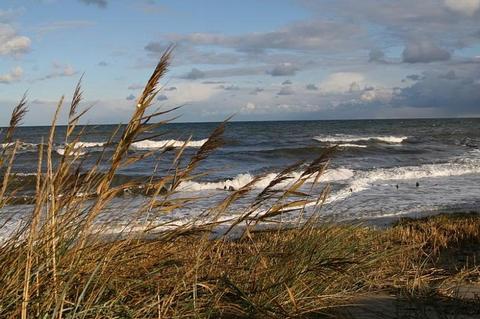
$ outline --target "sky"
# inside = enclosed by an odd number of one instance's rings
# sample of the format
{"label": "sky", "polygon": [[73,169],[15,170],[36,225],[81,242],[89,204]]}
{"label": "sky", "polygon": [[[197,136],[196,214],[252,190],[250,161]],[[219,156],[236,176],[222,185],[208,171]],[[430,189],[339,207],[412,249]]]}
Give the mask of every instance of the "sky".
{"label": "sky", "polygon": [[[234,114],[233,120],[303,120],[450,117],[480,117],[480,0],[248,0],[236,1],[214,0],[136,0],[1,0],[0,5],[0,126],[7,125],[12,108],[27,91],[29,110],[24,125],[45,125],[49,123],[57,103],[62,95],[69,99],[78,80],[83,76],[84,100],[81,107],[92,107],[83,120],[88,124],[126,122],[135,106],[135,101],[163,51],[170,45],[175,45],[172,64],[154,106],[164,110],[181,105],[178,121],[189,122],[220,121]],[[59,121],[65,121],[65,109]]]}

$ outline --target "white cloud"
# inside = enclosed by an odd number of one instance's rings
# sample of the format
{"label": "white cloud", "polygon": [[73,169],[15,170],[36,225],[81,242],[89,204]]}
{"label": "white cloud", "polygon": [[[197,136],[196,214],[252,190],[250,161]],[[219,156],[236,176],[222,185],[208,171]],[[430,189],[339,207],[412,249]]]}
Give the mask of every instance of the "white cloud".
{"label": "white cloud", "polygon": [[338,72],[329,75],[324,81],[320,83],[319,88],[325,93],[344,93],[354,91],[359,91],[360,87],[365,85],[365,77],[363,74],[354,72]]}
{"label": "white cloud", "polygon": [[480,0],[445,0],[445,5],[450,9],[461,13],[469,16],[473,16],[475,13],[480,7]]}
{"label": "white cloud", "polygon": [[53,70],[48,74],[40,78],[36,79],[40,81],[54,78],[63,77],[69,77],[74,75],[78,72],[69,64],[63,64],[56,62],[55,61],[52,65]]}
{"label": "white cloud", "polygon": [[217,94],[218,94],[219,90],[217,90],[213,87],[211,85],[199,83],[180,83],[176,86],[178,89],[169,94],[169,102],[174,106],[183,104],[187,103],[191,103],[208,100],[208,99]]}
{"label": "white cloud", "polygon": [[31,40],[27,37],[18,35],[15,30],[12,26],[8,24],[0,23],[0,55],[17,55],[25,52],[29,50],[31,44]]}
{"label": "white cloud", "polygon": [[242,113],[248,113],[246,114],[254,112],[256,108],[256,104],[252,102],[247,102],[246,104],[241,110]]}
{"label": "white cloud", "polygon": [[360,97],[361,102],[373,102],[375,101],[387,103],[388,102],[392,99],[393,93],[391,89],[377,88],[366,90],[363,93]]}
{"label": "white cloud", "polygon": [[67,65],[63,67],[61,74],[65,76],[71,76],[75,74],[76,74],[76,72],[74,68],[70,65]]}
{"label": "white cloud", "polygon": [[23,70],[22,68],[17,66],[17,67],[14,68],[9,72],[5,74],[1,74],[0,77],[0,83],[4,83],[5,84],[17,81],[23,76]]}
{"label": "white cloud", "polygon": [[93,26],[96,24],[94,22],[86,20],[68,20],[66,21],[56,21],[43,24],[35,28],[35,30],[39,33],[43,35],[50,32],[66,29],[77,29],[89,27]]}
{"label": "white cloud", "polygon": [[313,20],[290,24],[277,30],[269,32],[259,32],[233,36],[228,36],[223,34],[207,33],[195,33],[187,35],[175,34],[170,35],[169,39],[175,42],[188,43],[196,45],[207,45],[220,46],[232,48],[242,52],[260,52],[271,49],[277,49],[319,50],[331,51],[336,52],[342,49],[356,47],[359,43],[351,39],[361,39],[365,34],[364,30],[360,27],[351,23],[342,23],[330,21]]}

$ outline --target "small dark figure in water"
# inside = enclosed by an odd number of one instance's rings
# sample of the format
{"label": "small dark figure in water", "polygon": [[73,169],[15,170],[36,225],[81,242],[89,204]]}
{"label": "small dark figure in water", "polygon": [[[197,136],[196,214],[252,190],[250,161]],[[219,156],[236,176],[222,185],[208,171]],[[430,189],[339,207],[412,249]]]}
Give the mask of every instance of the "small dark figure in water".
{"label": "small dark figure in water", "polygon": [[418,188],[420,186],[419,182],[416,182],[416,187]]}
{"label": "small dark figure in water", "polygon": [[223,188],[225,190],[227,190],[227,186],[225,184]]}
{"label": "small dark figure in water", "polygon": [[353,190],[354,189],[350,188],[350,192],[353,192]]}
{"label": "small dark figure in water", "polygon": [[233,186],[229,186],[228,190],[231,191],[235,191],[235,188]]}
{"label": "small dark figure in water", "polygon": [[397,189],[399,189],[399,185],[397,183],[396,188]]}

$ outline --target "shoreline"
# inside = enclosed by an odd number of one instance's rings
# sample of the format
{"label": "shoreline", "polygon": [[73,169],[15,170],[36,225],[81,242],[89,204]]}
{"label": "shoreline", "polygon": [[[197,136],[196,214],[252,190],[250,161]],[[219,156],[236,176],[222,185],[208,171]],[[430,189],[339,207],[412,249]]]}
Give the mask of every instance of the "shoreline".
{"label": "shoreline", "polygon": [[380,229],[382,229],[394,226],[395,224],[404,219],[408,219],[419,220],[430,217],[440,215],[451,215],[451,217],[460,216],[468,214],[480,215],[480,207],[474,206],[470,206],[470,208],[446,209],[442,209],[423,212],[413,212],[402,214],[390,216],[381,216],[374,218],[366,218],[365,223],[373,227],[377,227]]}
{"label": "shoreline", "polygon": [[[398,223],[409,220],[416,221],[421,221],[430,217],[441,216],[455,218],[469,216],[480,217],[480,208],[473,208],[473,205],[471,209],[446,209],[423,212],[413,212],[402,214],[387,216],[382,216],[371,218],[345,219],[343,220],[333,220],[319,216],[314,224],[320,227],[327,225],[338,226],[346,225],[357,226],[364,226],[374,229],[383,230],[395,227]],[[267,232],[286,231],[302,227],[305,224],[297,221],[290,222],[270,223],[263,222],[254,227],[251,231],[256,232]],[[211,239],[218,239],[223,237],[225,232],[230,228],[231,223],[225,223],[221,222],[216,228],[210,231],[211,235]],[[243,232],[247,226],[240,224],[235,227],[233,234],[227,236],[227,238],[235,240],[239,233]],[[155,235],[162,234],[163,230],[146,235],[154,238]],[[115,232],[106,236],[114,236],[122,232]],[[133,234],[140,234],[143,230],[133,231]],[[171,230],[177,226],[173,225],[168,227]],[[203,228],[201,224],[197,228]],[[153,225],[149,224],[150,228]],[[140,224],[138,227],[142,227]],[[182,225],[176,225],[181,227]],[[131,232],[126,234],[132,234]]]}

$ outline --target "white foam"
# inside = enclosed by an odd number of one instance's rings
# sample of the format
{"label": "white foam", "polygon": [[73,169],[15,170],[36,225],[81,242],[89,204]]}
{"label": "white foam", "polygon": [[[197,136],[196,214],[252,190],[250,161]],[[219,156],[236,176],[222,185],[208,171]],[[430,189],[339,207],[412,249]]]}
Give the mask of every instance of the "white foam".
{"label": "white foam", "polygon": [[427,164],[416,166],[409,166],[393,168],[381,168],[368,171],[362,171],[356,172],[352,180],[348,186],[342,190],[330,196],[328,201],[331,202],[347,198],[354,193],[363,191],[369,189],[371,185],[380,181],[413,180],[417,180],[425,178],[431,178],[457,176],[472,174],[480,174],[480,162],[470,160],[459,163]]}
{"label": "white foam", "polygon": [[336,145],[339,147],[348,148],[366,148],[367,146],[368,145],[363,145],[347,143],[343,143],[345,144],[340,144]]}
{"label": "white foam", "polygon": [[[38,145],[39,144],[28,143],[19,141],[17,150],[22,151],[26,151],[30,150],[35,151]],[[0,144],[0,148],[5,149],[9,148],[13,148],[15,146],[16,142],[9,142],[11,143],[6,143]]]}
{"label": "white foam", "polygon": [[35,172],[36,173],[31,172],[33,173],[14,172],[16,173],[11,173],[11,175],[12,175],[23,177],[32,176],[36,176],[39,175]]}
{"label": "white foam", "polygon": [[[232,179],[216,182],[204,182],[186,181],[181,183],[178,190],[185,191],[221,190],[231,188],[238,189],[253,181],[255,177],[248,173],[240,174]],[[320,182],[330,182],[344,180],[351,178],[353,175],[353,171],[345,168],[339,168],[337,169],[332,169],[326,170],[318,180]],[[258,180],[253,187],[260,189],[264,189],[277,177],[278,173],[269,173]],[[293,172],[287,176],[291,177],[281,183],[277,184],[275,188],[281,188],[286,187],[294,181],[298,180],[301,176],[302,172]],[[316,177],[315,173],[307,182],[313,182]]]}
{"label": "white foam", "polygon": [[[83,155],[87,153],[84,151],[82,151],[78,149],[73,149],[73,152],[72,153],[76,155]],[[56,151],[59,155],[65,155],[65,149],[63,148],[57,148]]]}
{"label": "white foam", "polygon": [[[84,150],[87,148],[100,148],[104,147],[105,143],[101,142],[83,142],[79,141],[71,144],[70,145],[72,148],[72,153],[75,155],[83,155],[87,153],[88,152]],[[63,147],[59,147],[55,149],[58,154],[63,156],[65,153],[65,148]]]}
{"label": "white foam", "polygon": [[480,149],[475,149],[471,151],[470,150],[470,155],[474,156],[475,157],[480,156]]}
{"label": "white foam", "polygon": [[132,143],[131,148],[135,150],[152,150],[159,149],[167,147],[182,147],[186,143],[186,147],[196,147],[196,148],[200,147],[207,142],[208,139],[205,139],[193,141],[188,141],[175,140],[172,139],[168,140],[163,140],[159,141],[147,140]]}
{"label": "white foam", "polygon": [[89,148],[98,147],[102,147],[106,144],[102,142],[82,142],[80,141],[75,143],[74,142],[73,146],[75,149],[80,148]]}
{"label": "white foam", "polygon": [[398,144],[403,142],[409,138],[405,136],[363,136],[345,135],[337,134],[332,136],[316,136],[312,139],[322,142],[331,143],[351,142],[370,141],[377,141],[394,144]]}

